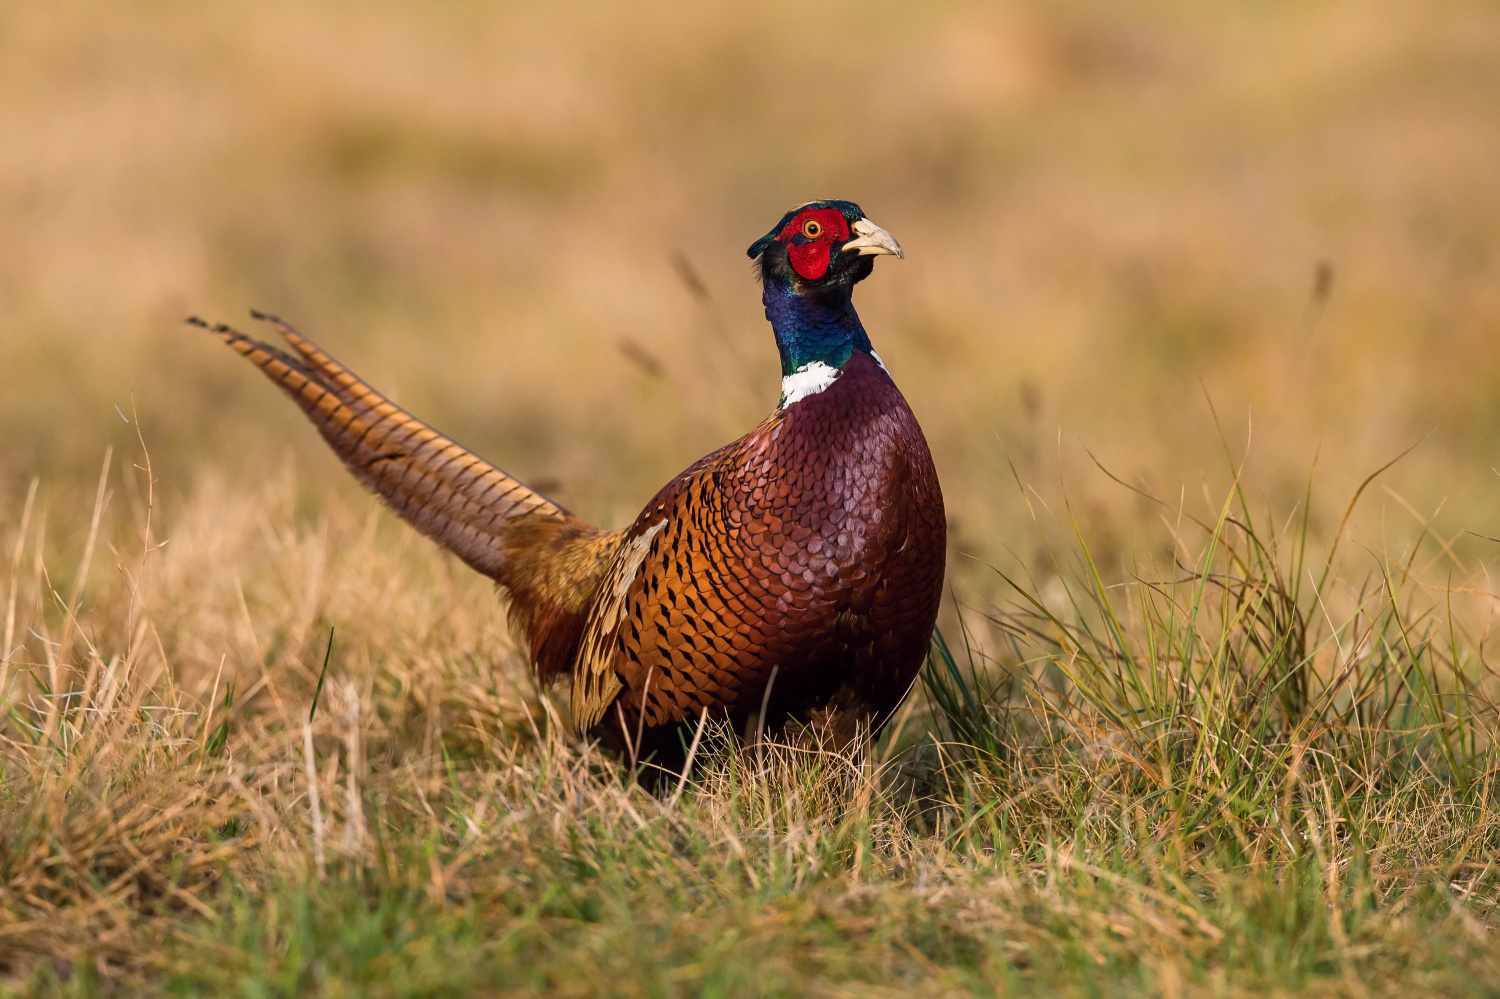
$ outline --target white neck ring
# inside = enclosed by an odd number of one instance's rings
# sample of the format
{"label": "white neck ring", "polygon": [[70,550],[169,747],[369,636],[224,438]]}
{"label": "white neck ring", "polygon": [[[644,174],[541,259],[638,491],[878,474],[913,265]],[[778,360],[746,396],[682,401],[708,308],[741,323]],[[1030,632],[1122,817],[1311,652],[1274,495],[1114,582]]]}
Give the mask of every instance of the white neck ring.
{"label": "white neck ring", "polygon": [[820,361],[813,361],[799,368],[791,374],[782,378],[782,409],[806,397],[820,393],[828,388],[839,377],[841,370]]}

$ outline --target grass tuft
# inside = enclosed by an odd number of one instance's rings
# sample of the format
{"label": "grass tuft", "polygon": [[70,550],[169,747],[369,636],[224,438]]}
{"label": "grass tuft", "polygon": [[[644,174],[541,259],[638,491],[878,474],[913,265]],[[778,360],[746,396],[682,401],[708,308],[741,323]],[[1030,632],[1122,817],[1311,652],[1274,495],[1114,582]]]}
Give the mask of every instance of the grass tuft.
{"label": "grass tuft", "polygon": [[[0,973],[9,988],[35,995],[174,993],[465,995],[487,990],[558,995],[1265,994],[1468,993],[1500,983],[1488,927],[1496,908],[1495,686],[1473,633],[1477,595],[1422,582],[1414,548],[1402,561],[1360,551],[1369,571],[1355,580],[1334,554],[1313,574],[1308,517],[1291,534],[1265,534],[1232,489],[1216,520],[1169,522],[1170,559],[1111,577],[1078,531],[1035,585],[1007,574],[1008,602],[961,613],[957,645],[937,635],[916,702],[880,744],[841,754],[773,742],[747,746],[709,728],[690,781],[650,794],[620,762],[568,732],[558,707],[531,683],[488,588],[384,518],[339,508],[311,520],[296,515],[294,484],[281,479],[246,495],[209,482],[165,519],[170,545],[153,543],[148,520],[114,520],[106,488],[75,534],[48,537],[44,512],[28,510],[0,540],[14,554],[4,586],[15,650],[1,666]],[[80,557],[65,600],[55,599],[52,565],[90,547],[116,555],[111,572]]]}

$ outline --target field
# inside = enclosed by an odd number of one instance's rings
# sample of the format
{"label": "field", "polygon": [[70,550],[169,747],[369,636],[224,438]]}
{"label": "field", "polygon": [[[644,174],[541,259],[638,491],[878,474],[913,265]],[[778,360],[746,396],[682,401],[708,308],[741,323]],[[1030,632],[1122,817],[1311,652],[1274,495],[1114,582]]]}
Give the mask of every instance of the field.
{"label": "field", "polygon": [[[1159,2],[645,4],[21,2],[0,5],[0,995],[1348,995],[1500,995],[1500,729],[1492,569],[1500,552],[1500,8],[1477,2],[1186,4]],[[866,327],[929,435],[950,512],[949,599],[920,689],[880,743],[849,755],[717,749],[686,782],[648,794],[605,751],[567,730],[565,692],[537,689],[490,585],[413,533],[353,484],[291,405],[185,316],[247,324],[250,306],[279,313],[419,415],[594,522],[619,527],[682,466],[754,425],[776,402],[776,357],[744,251],[791,203],[849,197],[904,244],[855,295]]]}

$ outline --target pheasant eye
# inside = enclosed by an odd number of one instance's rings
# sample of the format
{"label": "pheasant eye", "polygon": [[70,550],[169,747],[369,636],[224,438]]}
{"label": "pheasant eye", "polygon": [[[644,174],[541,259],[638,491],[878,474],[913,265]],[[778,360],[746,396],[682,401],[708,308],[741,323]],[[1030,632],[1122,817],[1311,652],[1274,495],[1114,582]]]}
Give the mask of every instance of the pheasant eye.
{"label": "pheasant eye", "polygon": [[814,219],[808,219],[804,224],[802,230],[803,235],[809,239],[816,239],[820,237],[823,231],[820,223]]}

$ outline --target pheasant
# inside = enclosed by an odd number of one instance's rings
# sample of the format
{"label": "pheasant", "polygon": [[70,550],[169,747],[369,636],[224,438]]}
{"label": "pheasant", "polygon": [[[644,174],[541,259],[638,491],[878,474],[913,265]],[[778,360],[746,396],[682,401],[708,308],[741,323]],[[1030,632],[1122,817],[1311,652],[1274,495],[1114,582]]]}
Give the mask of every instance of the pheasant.
{"label": "pheasant", "polygon": [[580,731],[597,732],[635,760],[681,767],[685,727],[718,718],[741,730],[777,732],[791,722],[839,745],[879,731],[905,697],[924,659],[939,607],[946,557],[946,519],[937,475],[922,430],[868,338],[852,303],[852,287],[871,274],[876,255],[904,256],[898,242],[851,202],[828,199],[794,208],[747,251],[757,265],[784,375],[779,407],[747,435],[696,462],[660,490],[628,528],[611,532],[596,528],[399,408],[279,318],[252,312],[280,332],[290,350],[193,318],[258,367],[299,405],[358,480],[385,499],[400,516],[507,592],[512,627],[525,641],[540,681],[567,680],[573,721]]}

